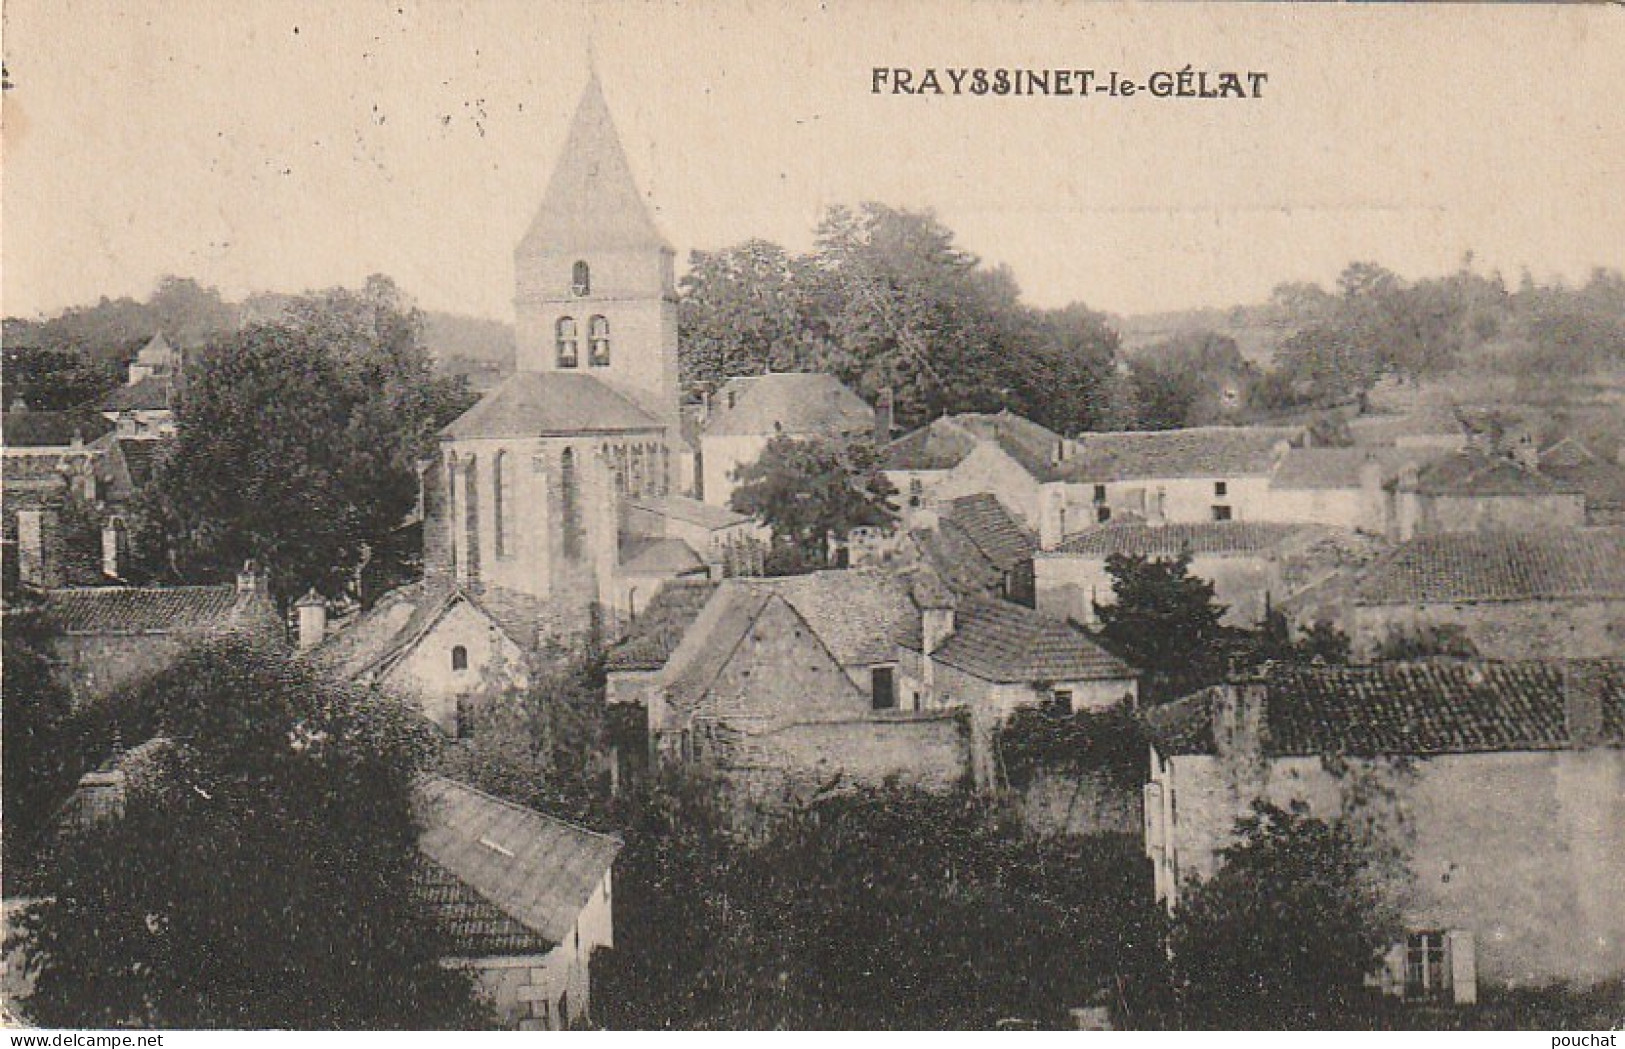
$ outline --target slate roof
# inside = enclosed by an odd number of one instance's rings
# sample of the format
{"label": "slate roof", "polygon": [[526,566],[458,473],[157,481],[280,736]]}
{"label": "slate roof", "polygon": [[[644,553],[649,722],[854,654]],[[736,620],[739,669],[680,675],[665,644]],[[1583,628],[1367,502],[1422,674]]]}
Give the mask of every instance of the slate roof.
{"label": "slate roof", "polygon": [[171,376],[146,376],[136,383],[120,386],[105,396],[99,405],[99,410],[104,412],[168,410],[172,408],[176,386]]}
{"label": "slate roof", "polygon": [[1588,510],[1625,508],[1625,468],[1594,453],[1573,439],[1564,439],[1540,453],[1539,466],[1540,473],[1563,485],[1584,492]]}
{"label": "slate roof", "polygon": [[663,584],[642,612],[634,618],[626,635],[606,652],[606,668],[610,671],[653,671],[663,667],[720,584],[705,578],[701,580],[671,580]]}
{"label": "slate roof", "polygon": [[1008,683],[1029,683],[1038,681],[1125,680],[1136,678],[1137,672],[1105,650],[1075,626],[1022,606],[985,598],[965,597],[957,604],[954,633],[930,655],[934,659],[986,681]]}
{"label": "slate roof", "polygon": [[[1431,754],[1563,749],[1572,743],[1565,706],[1567,668],[1562,664],[1549,662],[1422,661],[1353,666],[1270,665],[1261,680],[1265,702],[1263,743],[1265,756]],[[1213,752],[1212,705],[1222,685],[1146,712],[1145,720],[1154,739],[1166,754]],[[1625,744],[1625,661],[1588,661],[1583,665],[1602,687],[1602,737],[1606,743]]]}
{"label": "slate roof", "polygon": [[623,573],[641,575],[681,575],[704,570],[704,562],[685,541],[672,537],[632,537],[622,537],[619,548],[619,567]]}
{"label": "slate roof", "polygon": [[114,424],[96,412],[82,411],[47,411],[23,410],[4,412],[0,419],[0,432],[7,447],[29,448],[69,447],[76,433],[86,445],[113,430]]}
{"label": "slate roof", "polygon": [[1418,461],[1418,450],[1391,448],[1351,447],[1347,448],[1312,447],[1288,449],[1271,474],[1270,485],[1271,490],[1326,490],[1359,489],[1362,484],[1362,474],[1369,464],[1378,468],[1380,480],[1387,481],[1408,461]]}
{"label": "slate roof", "polygon": [[213,586],[135,587],[93,587],[57,589],[46,592],[46,615],[67,634],[155,634],[219,629],[230,621],[239,599],[235,584]]}
{"label": "slate roof", "polygon": [[983,442],[993,442],[1033,477],[1048,480],[1054,476],[1052,461],[1061,440],[1060,435],[1008,411],[995,414],[967,413],[943,417],[892,442],[882,453],[882,468],[889,470],[924,471],[953,469]]}
{"label": "slate roof", "polygon": [[1459,603],[1473,601],[1541,601],[1604,598],[1625,599],[1625,528],[1557,529],[1545,532],[1442,533],[1415,537],[1373,564],[1362,576],[1354,589],[1357,604]]}
{"label": "slate roof", "polygon": [[593,376],[555,371],[551,372],[516,372],[487,394],[476,405],[441,431],[453,439],[541,436],[659,430],[662,424],[627,398]]}
{"label": "slate roof", "polygon": [[629,506],[663,517],[696,525],[714,531],[748,523],[752,518],[724,507],[679,495],[668,495],[660,497],[637,497],[628,499]]}
{"label": "slate roof", "polygon": [[979,552],[997,569],[1003,572],[1032,557],[1038,547],[1037,540],[992,493],[983,493],[954,498],[941,510],[941,518],[962,531]]}
{"label": "slate roof", "polygon": [[840,570],[827,570],[792,576],[733,580],[740,588],[781,595],[807,623],[843,667],[860,666],[894,661],[897,638],[919,617],[906,581],[894,573],[875,566]]}
{"label": "slate roof", "polygon": [[[584,906],[608,874],[623,842],[506,801],[440,776],[427,775],[417,779],[413,805],[423,829],[418,842],[420,853],[508,920],[549,944],[561,944],[572,930]],[[464,922],[466,934],[473,943],[506,943],[515,936],[510,924],[492,922],[489,910],[469,907],[467,894],[438,893],[446,902],[446,917]],[[534,944],[515,944],[527,954]]]}
{"label": "slate roof", "polygon": [[1477,449],[1466,449],[1435,460],[1418,471],[1414,483],[1401,480],[1399,489],[1429,496],[1465,497],[1540,496],[1579,492],[1573,485],[1547,478],[1502,456],[1491,455]]}
{"label": "slate roof", "polygon": [[1304,536],[1327,534],[1331,529],[1319,526],[1273,522],[1228,521],[1224,522],[1184,522],[1155,525],[1139,523],[1109,523],[1069,537],[1053,550],[1039,553],[1038,557],[1077,556],[1104,558],[1113,554],[1171,557],[1187,552],[1193,555],[1222,556],[1260,555],[1273,552],[1289,541]]}
{"label": "slate roof", "polygon": [[1214,426],[1172,430],[1083,433],[1056,470],[1059,477],[1076,483],[1095,483],[1158,478],[1221,478],[1269,474],[1284,449],[1303,432],[1301,427],[1234,427]]}
{"label": "slate roof", "polygon": [[594,73],[585,87],[537,213],[516,251],[523,256],[554,252],[622,250],[644,248],[672,250],[653,223],[647,207],[637,187],[597,77]]}
{"label": "slate roof", "polygon": [[703,436],[776,435],[835,437],[857,433],[866,434],[872,431],[876,420],[873,409],[833,376],[823,373],[775,373],[729,379],[712,398],[710,411],[703,428]]}

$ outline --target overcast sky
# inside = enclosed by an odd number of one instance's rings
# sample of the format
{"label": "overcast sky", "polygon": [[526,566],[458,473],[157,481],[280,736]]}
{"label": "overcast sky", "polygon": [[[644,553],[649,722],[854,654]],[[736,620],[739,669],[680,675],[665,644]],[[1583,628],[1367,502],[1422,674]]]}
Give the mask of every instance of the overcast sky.
{"label": "overcast sky", "polygon": [[[1581,279],[1594,265],[1625,266],[1625,11],[1618,7],[1115,6],[1069,3],[809,3],[804,0],[617,3],[213,0],[131,3],[5,0],[3,311],[24,316],[123,293],[143,297],[161,273],[194,276],[234,297],[256,290],[300,290],[390,273],[424,306],[511,319],[512,250],[534,212],[588,69],[589,38],[611,109],[657,221],[680,255],[761,236],[803,250],[826,205],[870,199],[935,211],[971,251],[1012,268],[1029,302],[1135,312],[1260,301],[1283,279],[1330,281],[1348,260],[1374,259],[1412,278],[1449,271],[1470,248],[1483,268]],[[873,66],[1089,68],[1137,77],[1184,67],[1269,73],[1261,100],[875,96]]]}

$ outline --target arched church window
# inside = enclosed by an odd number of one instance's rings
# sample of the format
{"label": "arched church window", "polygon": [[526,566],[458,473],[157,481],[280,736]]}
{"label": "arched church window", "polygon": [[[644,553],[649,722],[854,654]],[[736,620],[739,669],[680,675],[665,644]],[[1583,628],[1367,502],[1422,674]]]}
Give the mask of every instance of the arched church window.
{"label": "arched church window", "polygon": [[468,652],[466,646],[458,645],[451,648],[451,669],[454,671],[465,671],[468,667]]}
{"label": "arched church window", "polygon": [[509,556],[509,516],[506,510],[506,489],[508,482],[506,467],[507,452],[503,450],[495,454],[492,467],[493,531],[494,552],[499,559]]}
{"label": "arched church window", "polygon": [[609,324],[607,318],[601,315],[593,315],[589,322],[589,365],[597,367],[604,367],[610,364]]}
{"label": "arched church window", "polygon": [[583,297],[591,294],[590,268],[585,260],[577,260],[574,264],[572,270],[572,291],[575,296]]}
{"label": "arched church window", "polygon": [[479,576],[479,528],[477,466],[477,457],[472,455],[467,458],[464,470],[463,496],[465,540],[464,546],[466,569],[465,576],[470,580],[477,580]]}
{"label": "arched church window", "polygon": [[562,554],[568,560],[580,559],[582,544],[579,486],[573,449],[565,448],[560,457],[560,495]]}
{"label": "arched church window", "polygon": [[578,366],[578,325],[573,317],[565,316],[558,319],[556,323],[556,335],[557,367],[562,368],[574,368]]}

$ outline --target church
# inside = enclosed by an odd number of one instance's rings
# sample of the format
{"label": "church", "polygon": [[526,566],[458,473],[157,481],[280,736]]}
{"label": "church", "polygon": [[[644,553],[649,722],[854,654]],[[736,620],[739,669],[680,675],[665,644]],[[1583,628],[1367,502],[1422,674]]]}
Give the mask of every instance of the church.
{"label": "church", "polygon": [[678,331],[673,249],[657,230],[633,177],[596,74],[585,88],[537,213],[515,251],[516,372],[442,432],[439,458],[423,469],[424,580],[389,594],[356,622],[330,634],[318,609],[302,609],[301,647],[350,678],[419,694],[430,717],[452,728],[458,709],[474,696],[526,685],[520,655],[609,635],[642,610],[664,580],[750,572],[760,563],[761,529],[750,518],[694,500],[678,478],[692,475],[693,450],[682,437],[678,368]]}

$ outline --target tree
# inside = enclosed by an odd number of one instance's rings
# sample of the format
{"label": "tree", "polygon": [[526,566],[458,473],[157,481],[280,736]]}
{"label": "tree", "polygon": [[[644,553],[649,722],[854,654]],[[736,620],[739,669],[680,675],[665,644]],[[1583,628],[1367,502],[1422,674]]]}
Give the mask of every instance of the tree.
{"label": "tree", "polygon": [[1309,626],[1300,628],[1297,639],[1293,638],[1290,624],[1285,615],[1276,609],[1269,609],[1255,632],[1255,659],[1260,662],[1267,661],[1306,663],[1318,662],[1336,665],[1347,664],[1352,643],[1347,635],[1328,620],[1318,620]]}
{"label": "tree", "polygon": [[760,374],[768,369],[799,370],[808,367],[813,355],[808,342],[817,332],[810,316],[808,262],[767,241],[754,240],[717,252],[693,252],[689,269],[679,283],[679,336],[684,387],[716,387],[730,377]]}
{"label": "tree", "polygon": [[70,350],[8,345],[4,352],[5,406],[8,411],[15,405],[22,404],[33,410],[48,411],[64,411],[96,402],[119,384],[119,370],[114,362],[92,358]]}
{"label": "tree", "polygon": [[72,700],[53,671],[50,647],[53,628],[41,609],[29,603],[20,604],[8,595],[3,632],[3,673],[0,677],[0,697],[4,697],[0,720],[3,785],[3,822],[3,850],[0,859],[6,869],[17,873],[30,868],[34,849],[53,812],[70,793],[80,771],[68,742]]}
{"label": "tree", "polygon": [[444,940],[410,889],[418,857],[409,790],[428,741],[413,714],[393,701],[326,682],[277,651],[234,637],[192,652],[108,709],[125,740],[156,739],[128,756],[123,812],[70,835],[52,857],[41,901],[24,912],[21,929],[34,987],[24,1003],[33,1020],[48,1026],[345,1029],[461,1026],[481,1022],[467,974],[442,965]]}
{"label": "tree", "polygon": [[1256,370],[1242,355],[1234,339],[1207,330],[1179,334],[1145,349],[1131,362],[1131,373],[1140,410],[1139,426],[1148,429],[1165,429],[1216,424],[1237,419],[1247,403],[1249,388],[1256,377]]}
{"label": "tree", "polygon": [[780,436],[771,439],[758,459],[735,472],[739,483],[729,502],[735,511],[756,517],[773,529],[770,566],[781,574],[833,567],[832,548],[858,526],[889,526],[897,517],[890,499],[897,493],[880,469],[872,446],[864,440],[841,442]]}
{"label": "tree", "polygon": [[1372,658],[1377,661],[1401,661],[1439,658],[1452,659],[1474,659],[1479,657],[1478,648],[1464,628],[1458,624],[1418,624],[1410,626],[1391,624],[1383,638],[1377,643]]}
{"label": "tree", "polygon": [[1365,977],[1375,969],[1396,930],[1396,914],[1372,874],[1371,861],[1354,835],[1341,825],[1257,801],[1252,814],[1237,822],[1238,842],[1222,851],[1223,864],[1211,880],[1187,883],[1174,918],[1169,944],[1187,1022],[1211,1028],[1325,1028],[1348,1022],[1361,1001]]}
{"label": "tree", "polygon": [[251,558],[269,570],[273,593],[284,602],[312,587],[333,598],[356,590],[358,569],[400,524],[416,499],[416,462],[434,451],[434,433],[471,403],[464,386],[434,377],[418,337],[419,324],[387,279],[374,277],[362,294],[338,290],[292,302],[275,323],[257,323],[211,347],[197,366],[177,415],[178,437],[141,509],[160,550],[143,550],[146,560],[169,564],[174,574],[190,582],[226,577]]}
{"label": "tree", "polygon": [[1227,607],[1216,602],[1213,583],[1189,573],[1189,553],[1170,559],[1153,559],[1140,555],[1112,554],[1106,561],[1106,570],[1113,580],[1114,603],[1094,606],[1101,623],[1100,636],[1132,665],[1145,672],[1141,693],[1150,703],[1168,700],[1216,681],[1223,671],[1230,633],[1219,623]]}

